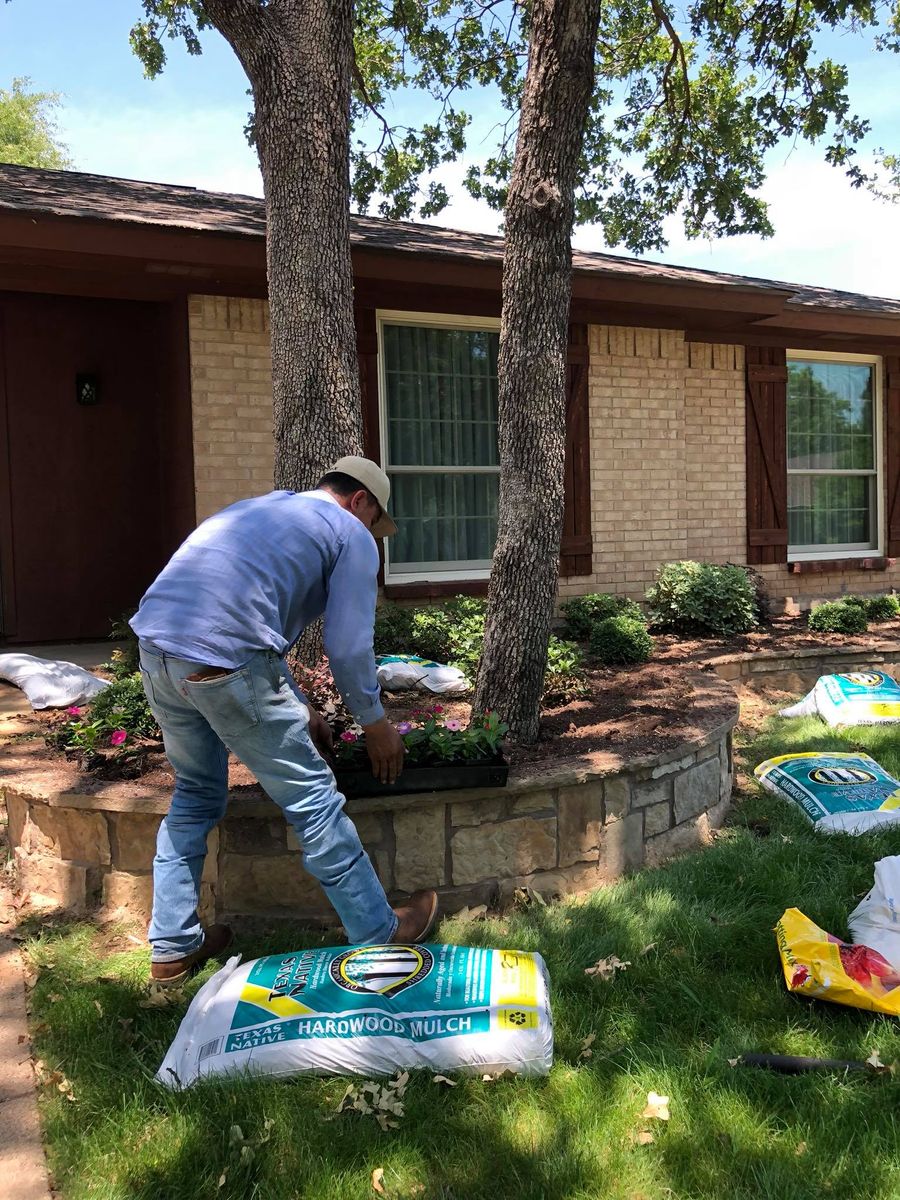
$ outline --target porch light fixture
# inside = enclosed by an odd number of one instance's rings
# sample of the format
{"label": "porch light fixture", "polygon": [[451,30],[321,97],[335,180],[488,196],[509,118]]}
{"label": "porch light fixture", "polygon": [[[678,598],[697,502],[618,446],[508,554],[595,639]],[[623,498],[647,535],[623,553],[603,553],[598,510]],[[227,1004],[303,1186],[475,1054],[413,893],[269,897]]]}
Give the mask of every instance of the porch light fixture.
{"label": "porch light fixture", "polygon": [[92,406],[99,404],[100,396],[99,381],[97,375],[93,373],[77,373],[76,378],[76,402],[83,406]]}

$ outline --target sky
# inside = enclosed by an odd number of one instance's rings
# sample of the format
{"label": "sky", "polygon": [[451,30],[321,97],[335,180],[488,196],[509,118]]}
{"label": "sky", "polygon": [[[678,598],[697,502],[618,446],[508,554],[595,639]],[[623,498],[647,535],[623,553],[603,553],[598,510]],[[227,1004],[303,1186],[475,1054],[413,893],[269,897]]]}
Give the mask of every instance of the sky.
{"label": "sky", "polygon": [[[128,43],[129,29],[141,12],[138,0],[0,0],[0,88],[16,76],[29,76],[35,88],[64,94],[57,125],[78,170],[260,196],[262,187],[256,159],[243,134],[250,106],[247,81],[231,49],[214,31],[204,36],[204,54],[194,59],[172,42],[166,72],[156,81],[146,81]],[[745,236],[711,242],[687,240],[675,220],[668,223],[669,248],[644,256],[651,260],[900,298],[900,205],[889,205],[851,187],[841,173],[825,164],[816,148],[784,146],[771,154],[769,178],[762,194],[769,202],[776,235],[768,240]],[[851,98],[857,110],[872,118],[876,144],[900,151],[900,106],[896,102],[900,60],[871,53],[855,38],[833,38],[831,53],[851,67]],[[445,166],[442,175],[453,201],[434,222],[448,227],[496,233],[500,216],[482,203],[472,200],[459,185],[467,162]],[[496,118],[489,97],[475,102],[469,162],[484,158],[491,148],[487,132]],[[575,232],[574,245],[587,250],[607,250],[598,228],[583,227]]]}

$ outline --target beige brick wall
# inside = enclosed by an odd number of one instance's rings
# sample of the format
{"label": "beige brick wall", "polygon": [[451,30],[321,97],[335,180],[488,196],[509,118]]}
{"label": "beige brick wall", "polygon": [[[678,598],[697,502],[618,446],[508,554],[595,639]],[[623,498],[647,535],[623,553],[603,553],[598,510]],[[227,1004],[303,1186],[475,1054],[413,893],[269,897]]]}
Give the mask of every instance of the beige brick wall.
{"label": "beige brick wall", "polygon": [[273,483],[273,429],[271,373],[267,303],[257,299],[192,296],[189,301],[189,328],[193,409],[193,433],[197,518],[198,522],[234,501],[271,490]]}
{"label": "beige brick wall", "polygon": [[[592,591],[608,591],[640,598],[662,562],[683,558],[741,562],[745,560],[745,392],[743,347],[687,342],[680,331],[597,325],[590,327],[589,404],[593,554],[591,575],[560,580],[560,598]],[[196,501],[198,521],[237,499],[271,490],[273,478],[272,394],[267,305],[263,300],[192,296],[189,305]],[[790,609],[849,592],[881,592],[900,587],[900,566],[886,571],[796,575],[780,565],[760,568],[775,600]]]}
{"label": "beige brick wall", "polygon": [[682,332],[593,325],[590,329],[589,419],[590,423],[593,556],[591,577],[561,580],[560,597],[598,589],[640,598],[662,562],[696,556],[714,561],[741,560],[744,552],[744,363],[742,347],[685,342]]}

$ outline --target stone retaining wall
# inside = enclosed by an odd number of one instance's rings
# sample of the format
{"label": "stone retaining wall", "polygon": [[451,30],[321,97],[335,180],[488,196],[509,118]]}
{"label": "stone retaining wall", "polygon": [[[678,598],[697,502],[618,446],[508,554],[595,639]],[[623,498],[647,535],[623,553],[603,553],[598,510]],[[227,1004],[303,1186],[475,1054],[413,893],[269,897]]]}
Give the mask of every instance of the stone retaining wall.
{"label": "stone retaining wall", "polygon": [[843,673],[881,667],[887,674],[897,675],[891,668],[900,663],[900,648],[883,647],[879,649],[850,648],[846,649],[828,647],[787,651],[775,651],[744,653],[724,656],[710,660],[709,664],[721,679],[731,682],[741,682],[754,686],[776,685],[784,690],[800,692],[811,689],[821,675]]}
{"label": "stone retaining wall", "polygon": [[[443,913],[468,905],[504,901],[519,887],[529,887],[547,896],[584,892],[633,870],[703,844],[725,815],[732,789],[732,734],[739,708],[729,685],[707,673],[697,676],[698,724],[705,705],[733,708],[726,719],[665,754],[599,768],[581,764],[530,776],[513,771],[508,787],[349,801],[347,808],[387,890],[394,897],[424,886],[438,886]],[[21,888],[32,896],[74,913],[127,911],[145,920],[152,896],[150,870],[157,826],[168,805],[168,791],[129,784],[105,784],[92,794],[41,788],[39,764],[13,775],[0,758],[0,785],[4,790]],[[301,868],[298,844],[275,806],[259,791],[235,790],[225,819],[211,836],[202,887],[202,915],[206,921],[216,916],[283,917],[318,925],[334,919],[316,883]]]}

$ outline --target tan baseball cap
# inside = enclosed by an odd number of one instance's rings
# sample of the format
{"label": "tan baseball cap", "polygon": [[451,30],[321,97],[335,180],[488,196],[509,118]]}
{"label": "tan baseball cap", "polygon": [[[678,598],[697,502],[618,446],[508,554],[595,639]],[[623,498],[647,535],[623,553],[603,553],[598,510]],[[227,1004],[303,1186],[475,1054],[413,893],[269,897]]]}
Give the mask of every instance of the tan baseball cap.
{"label": "tan baseball cap", "polygon": [[397,532],[397,526],[389,514],[387,508],[390,496],[390,481],[385,472],[373,461],[360,456],[346,456],[339,459],[329,470],[350,476],[373,495],[382,509],[382,515],[371,530],[374,537],[387,537]]}

